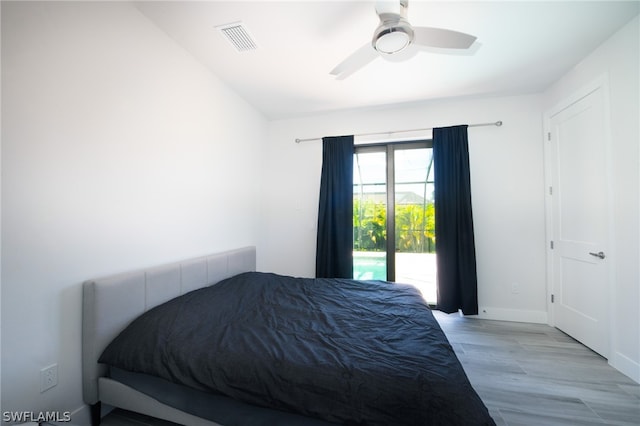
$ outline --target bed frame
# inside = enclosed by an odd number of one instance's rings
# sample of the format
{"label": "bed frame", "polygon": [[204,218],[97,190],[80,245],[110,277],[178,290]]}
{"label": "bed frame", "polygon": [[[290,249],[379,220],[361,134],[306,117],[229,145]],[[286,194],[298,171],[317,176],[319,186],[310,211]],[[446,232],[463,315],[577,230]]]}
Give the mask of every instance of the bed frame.
{"label": "bed frame", "polygon": [[91,422],[93,426],[100,425],[102,403],[181,424],[192,426],[200,425],[221,426],[217,423],[200,418],[168,406],[128,386],[107,377],[107,367],[97,362],[104,349],[129,323],[147,310],[187,292],[211,285],[237,274],[256,270],[256,248],[251,246],[113,276],[86,281],[83,285],[82,355],[83,399],[91,408]]}

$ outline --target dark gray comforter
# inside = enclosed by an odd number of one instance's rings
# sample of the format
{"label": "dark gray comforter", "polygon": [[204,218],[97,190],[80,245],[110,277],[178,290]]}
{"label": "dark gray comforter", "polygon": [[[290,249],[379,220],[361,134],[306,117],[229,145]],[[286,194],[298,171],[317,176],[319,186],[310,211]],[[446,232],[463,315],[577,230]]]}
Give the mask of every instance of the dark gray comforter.
{"label": "dark gray comforter", "polygon": [[149,311],[130,324],[105,350],[99,361],[125,370],[153,375],[197,389],[223,394],[248,403],[297,413],[343,424],[376,425],[490,425],[494,423],[469,381],[443,332],[417,290],[410,286],[377,281],[357,281],[342,279],[304,279],[265,273],[244,273],[207,288],[197,290],[172,300]]}

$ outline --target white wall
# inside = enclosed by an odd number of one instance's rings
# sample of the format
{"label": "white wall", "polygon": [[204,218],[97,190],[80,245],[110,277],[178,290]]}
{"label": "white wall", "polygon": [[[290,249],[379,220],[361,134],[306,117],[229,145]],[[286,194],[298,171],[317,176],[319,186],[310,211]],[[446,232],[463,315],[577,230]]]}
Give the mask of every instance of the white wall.
{"label": "white wall", "polygon": [[[2,411],[74,411],[83,406],[81,394],[80,344],[81,282],[89,278],[171,261],[257,242],[258,185],[268,122],[128,4],[118,2],[2,3]],[[58,363],[59,385],[44,393],[39,392],[39,369],[52,363]],[[84,410],[74,420],[85,422]]]}
{"label": "white wall", "polygon": [[[269,126],[269,146],[265,174],[265,198],[261,226],[259,269],[302,276],[313,276],[315,271],[315,251],[318,199],[322,150],[321,141],[294,143],[296,138],[336,135],[490,122],[503,120],[503,127],[469,128],[470,159],[478,273],[480,317],[540,322],[546,322],[546,305],[542,129],[540,96],[527,96],[443,101],[366,110],[348,111],[332,114],[271,122]],[[517,295],[512,292],[512,283],[518,283],[520,290]]]}
{"label": "white wall", "polygon": [[640,382],[640,277],[639,220],[640,188],[639,184],[640,136],[640,17],[636,17],[544,93],[543,108],[549,110],[587,85],[604,75],[608,77],[610,92],[609,96],[610,110],[613,185],[611,189],[613,194],[612,214],[614,227],[613,244],[609,258],[613,262],[615,274],[612,292],[613,298],[611,308],[613,335],[613,348],[609,363]]}

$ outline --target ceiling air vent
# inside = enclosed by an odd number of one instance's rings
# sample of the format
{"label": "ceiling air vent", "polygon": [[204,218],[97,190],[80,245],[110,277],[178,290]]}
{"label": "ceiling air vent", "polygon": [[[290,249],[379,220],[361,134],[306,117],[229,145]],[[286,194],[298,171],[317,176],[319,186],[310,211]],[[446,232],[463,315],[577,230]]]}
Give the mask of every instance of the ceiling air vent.
{"label": "ceiling air vent", "polygon": [[229,24],[223,25],[216,27],[220,32],[235,48],[239,52],[243,52],[257,49],[256,44],[249,33],[243,25],[241,21]]}

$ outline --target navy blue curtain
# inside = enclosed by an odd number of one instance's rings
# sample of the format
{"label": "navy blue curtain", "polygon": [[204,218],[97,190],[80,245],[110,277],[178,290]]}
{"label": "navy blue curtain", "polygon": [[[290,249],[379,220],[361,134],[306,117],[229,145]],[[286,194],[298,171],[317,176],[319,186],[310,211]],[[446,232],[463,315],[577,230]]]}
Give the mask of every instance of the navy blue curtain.
{"label": "navy blue curtain", "polygon": [[353,278],[353,170],[354,136],[342,136],[340,137],[323,137],[323,155],[317,230],[316,271],[316,278]]}
{"label": "navy blue curtain", "polygon": [[461,311],[466,315],[478,314],[476,261],[472,212],[467,125],[446,128],[434,128],[433,135],[434,192],[437,272],[437,309],[447,313]]}

